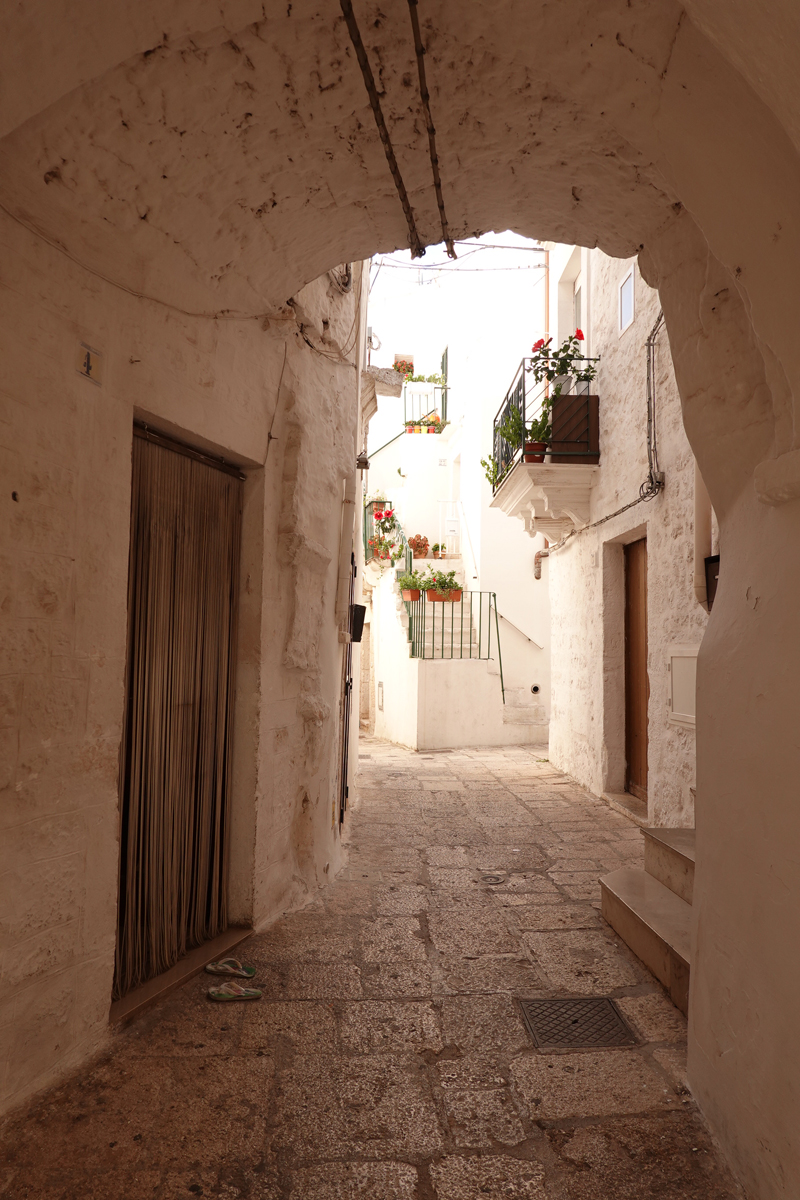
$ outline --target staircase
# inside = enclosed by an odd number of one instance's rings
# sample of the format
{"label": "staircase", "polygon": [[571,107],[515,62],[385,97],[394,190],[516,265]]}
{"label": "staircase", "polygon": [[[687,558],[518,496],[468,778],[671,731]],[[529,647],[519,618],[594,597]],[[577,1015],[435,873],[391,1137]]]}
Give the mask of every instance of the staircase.
{"label": "staircase", "polygon": [[[422,615],[415,615],[413,619],[413,644],[410,648],[411,656],[440,659],[481,658],[478,630],[474,622],[469,620],[469,613],[459,605],[447,603],[426,603]],[[410,618],[405,604],[400,600],[398,604],[398,611],[401,623],[406,631],[410,644],[412,639],[409,632]]]}
{"label": "staircase", "polygon": [[601,878],[601,910],[604,918],[663,985],[678,1008],[688,1016],[692,905],[695,858],[695,833],[694,829],[643,828],[645,843],[645,869],[621,868]]}

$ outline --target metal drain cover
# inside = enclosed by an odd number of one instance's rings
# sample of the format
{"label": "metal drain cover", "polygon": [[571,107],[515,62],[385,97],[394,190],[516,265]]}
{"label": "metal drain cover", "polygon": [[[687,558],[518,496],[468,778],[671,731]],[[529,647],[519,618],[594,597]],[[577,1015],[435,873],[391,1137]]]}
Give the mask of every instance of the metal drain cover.
{"label": "metal drain cover", "polygon": [[481,876],[481,881],[491,885],[498,885],[505,882],[505,875],[501,873],[489,873]]}
{"label": "metal drain cover", "polygon": [[580,998],[576,999],[551,999],[519,1000],[525,1023],[534,1042],[541,1049],[590,1048],[624,1046],[636,1044],[636,1039],[611,998]]}

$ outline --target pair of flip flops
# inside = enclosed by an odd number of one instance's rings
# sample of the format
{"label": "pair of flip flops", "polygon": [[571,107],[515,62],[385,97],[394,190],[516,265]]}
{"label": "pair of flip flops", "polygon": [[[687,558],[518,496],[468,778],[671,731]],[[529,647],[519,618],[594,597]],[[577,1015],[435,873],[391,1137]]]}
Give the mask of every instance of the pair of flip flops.
{"label": "pair of flip flops", "polygon": [[[208,988],[208,996],[211,1000],[219,1002],[259,999],[262,994],[261,989],[243,986],[230,980],[216,987]],[[251,979],[255,976],[256,968],[245,965],[235,958],[227,958],[208,963],[205,968],[207,973],[218,976],[236,977]]]}

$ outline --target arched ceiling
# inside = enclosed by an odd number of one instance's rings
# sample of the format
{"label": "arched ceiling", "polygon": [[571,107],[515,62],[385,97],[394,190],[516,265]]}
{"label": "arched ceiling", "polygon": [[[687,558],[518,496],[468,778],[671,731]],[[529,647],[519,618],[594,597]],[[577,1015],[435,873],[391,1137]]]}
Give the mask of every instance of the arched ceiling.
{"label": "arched ceiling", "polygon": [[[262,311],[335,262],[409,244],[406,224],[373,119],[364,82],[338,5],[300,0],[234,29],[230,20],[252,15],[245,4],[231,5],[225,23],[211,26],[206,6],[196,6],[203,25],[187,34],[187,6],[175,6],[170,19],[183,35],[166,37],[71,91],[6,136],[0,148],[0,200],[10,212],[62,242],[77,259],[130,287],[193,310]],[[664,3],[628,18],[620,42],[608,30],[608,15],[585,8],[576,29],[563,4],[549,14],[518,5],[513,33],[486,9],[439,3],[421,12],[447,213],[457,236],[504,226],[563,240],[601,243],[610,253],[632,254],[652,230],[668,219],[677,197],[653,162],[624,135],[598,99],[576,95],[577,77],[610,56],[605,51],[588,67],[592,46],[607,40],[631,96],[643,93],[666,64],[681,9]],[[441,240],[407,6],[395,3],[388,12],[369,2],[356,9],[396,153],[424,243]],[[154,36],[141,13],[130,40]]]}
{"label": "arched ceiling", "polygon": [[[3,126],[8,131],[0,143],[0,202],[9,214],[56,243],[82,264],[127,288],[194,312],[264,313],[334,263],[409,244],[406,223],[379,138],[358,63],[337,0],[286,0],[279,5],[194,0],[102,6],[92,0],[42,0],[35,10],[5,9]],[[610,254],[629,255],[655,240],[686,209],[722,263],[739,269],[742,289],[763,290],[767,307],[774,259],[792,252],[800,221],[777,220],[776,187],[800,197],[800,171],[790,138],[795,126],[792,105],[776,120],[787,90],[779,80],[763,81],[766,64],[789,68],[767,20],[755,23],[737,0],[738,27],[727,29],[726,7],[715,0],[688,0],[689,13],[671,0],[571,0],[488,5],[457,0],[422,0],[419,9],[447,214],[454,236],[510,227],[530,235],[600,246]],[[400,168],[424,243],[441,240],[407,4],[354,3]],[[745,79],[742,28],[752,29],[757,79]]]}

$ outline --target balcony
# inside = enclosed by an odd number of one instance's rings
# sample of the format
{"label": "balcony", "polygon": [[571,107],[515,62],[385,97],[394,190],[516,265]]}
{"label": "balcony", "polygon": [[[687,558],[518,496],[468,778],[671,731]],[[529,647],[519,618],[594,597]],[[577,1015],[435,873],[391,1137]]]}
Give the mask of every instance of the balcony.
{"label": "balcony", "polygon": [[[529,358],[521,363],[493,423],[493,453],[496,475],[491,506],[523,520],[528,535],[543,533],[552,541],[558,540],[574,528],[581,528],[589,522],[591,490],[599,472],[599,397],[589,393],[590,384],[566,379],[553,395],[553,384],[533,382]],[[550,410],[550,436],[545,444],[528,442],[523,434],[541,417],[546,404]]]}

